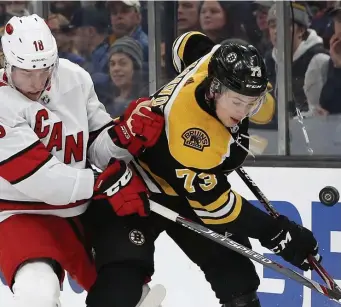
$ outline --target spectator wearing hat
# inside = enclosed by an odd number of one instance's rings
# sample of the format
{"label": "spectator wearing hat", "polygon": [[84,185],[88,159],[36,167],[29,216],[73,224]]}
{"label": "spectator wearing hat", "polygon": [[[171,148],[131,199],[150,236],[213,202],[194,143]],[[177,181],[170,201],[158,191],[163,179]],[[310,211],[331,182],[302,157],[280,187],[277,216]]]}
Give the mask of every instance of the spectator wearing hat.
{"label": "spectator wearing hat", "polygon": [[262,55],[265,55],[267,51],[272,49],[272,45],[270,41],[269,34],[268,23],[267,19],[269,10],[273,4],[273,1],[254,1],[252,6],[252,10],[256,20],[257,28],[254,32],[257,37],[254,42],[255,47],[257,48]]}
{"label": "spectator wearing hat", "polygon": [[60,58],[64,58],[69,60],[74,63],[79,64],[77,65],[83,66],[85,62],[84,58],[80,56],[74,45],[73,37],[72,33],[72,29],[69,22],[66,17],[61,14],[50,14],[47,19],[47,23],[52,33],[56,40],[58,48],[58,54]]}
{"label": "spectator wearing hat", "polygon": [[142,74],[143,56],[142,48],[139,42],[128,36],[126,36],[119,39],[117,39],[110,49],[109,54],[109,71],[112,84],[111,89],[111,95],[104,101],[102,101],[105,105],[108,112],[114,117],[120,116],[132,100],[148,95],[148,84],[144,82]]}
{"label": "spectator wearing hat", "polygon": [[330,59],[328,63],[328,67],[326,81],[323,87],[320,98],[320,103],[321,109],[320,111],[324,114],[341,114],[341,51],[341,7],[337,7],[330,12],[334,22],[334,34],[330,41]]}
{"label": "spectator wearing hat", "polygon": [[109,80],[108,67],[108,52],[110,48],[108,37],[109,24],[110,24],[109,16],[105,10],[97,9],[91,5],[86,7],[83,7],[76,11],[71,21],[70,26],[75,29],[74,34],[75,47],[86,60],[84,66],[83,66],[90,74],[94,83],[95,89],[100,100],[105,96],[104,88]]}
{"label": "spectator wearing hat", "polygon": [[142,47],[143,51],[143,56],[144,62],[148,62],[148,37],[146,33],[142,30],[141,23],[142,18],[141,13],[141,6],[139,1],[135,0],[128,0],[124,1],[108,1],[107,5],[110,12],[110,17],[113,34],[113,37],[110,39],[112,44],[115,40],[124,36],[129,36],[139,42]]}
{"label": "spectator wearing hat", "polygon": [[[325,81],[322,70],[329,58],[328,52],[324,48],[322,38],[317,35],[315,31],[309,28],[309,17],[305,6],[297,3],[291,3],[294,16],[291,16],[292,24],[291,29],[293,34],[292,49],[293,56],[292,59],[292,82],[293,100],[289,104],[289,111],[291,116],[296,116],[296,108],[309,115],[309,106],[315,106],[319,105],[320,94]],[[277,96],[277,84],[276,80],[277,62],[277,52],[276,43],[277,37],[276,18],[276,4],[270,8],[268,15],[268,19],[270,38],[273,49],[266,54],[265,61],[268,69],[268,73],[271,84],[275,85],[275,96]]]}

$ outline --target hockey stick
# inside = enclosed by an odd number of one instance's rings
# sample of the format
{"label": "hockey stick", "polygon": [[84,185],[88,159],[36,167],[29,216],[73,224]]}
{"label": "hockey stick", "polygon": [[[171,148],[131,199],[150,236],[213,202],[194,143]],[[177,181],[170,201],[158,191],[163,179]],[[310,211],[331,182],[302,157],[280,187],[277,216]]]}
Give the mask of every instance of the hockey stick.
{"label": "hockey stick", "polygon": [[[241,166],[236,171],[241,178],[251,191],[265,208],[269,214],[276,218],[280,215],[279,214],[270,202],[259,188]],[[309,256],[308,260],[310,264],[319,275],[326,283],[329,288],[337,292],[341,295],[341,290],[335,281],[327,272],[317,260],[313,256]]]}
{"label": "hockey stick", "polygon": [[341,300],[341,293],[338,292],[320,284],[290,269],[285,267],[242,245],[229,238],[232,234],[228,233],[224,235],[219,234],[209,229],[202,225],[187,219],[181,216],[177,213],[151,200],[150,201],[150,206],[152,211],[197,233],[238,253],[286,276],[311,289],[316,291],[341,305],[340,298]]}

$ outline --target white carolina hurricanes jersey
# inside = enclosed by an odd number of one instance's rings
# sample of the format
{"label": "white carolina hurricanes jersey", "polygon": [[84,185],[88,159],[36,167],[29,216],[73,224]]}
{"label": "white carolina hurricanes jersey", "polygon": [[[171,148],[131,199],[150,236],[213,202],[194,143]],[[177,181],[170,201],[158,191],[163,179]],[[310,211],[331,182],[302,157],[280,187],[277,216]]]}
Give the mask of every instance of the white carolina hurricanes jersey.
{"label": "white carolina hurricanes jersey", "polygon": [[[20,213],[48,214],[66,217],[75,216],[84,212],[93,193],[94,177],[92,170],[86,168],[86,160],[103,170],[113,154],[118,157],[121,150],[124,157],[128,156],[126,150],[119,149],[112,141],[107,131],[112,124],[112,119],[96,96],[90,75],[83,69],[67,60],[60,59],[58,72],[52,80],[51,87],[44,92],[39,102],[33,102],[11,87],[3,83],[0,87],[0,222],[12,215]],[[0,71],[2,77],[4,72]]]}

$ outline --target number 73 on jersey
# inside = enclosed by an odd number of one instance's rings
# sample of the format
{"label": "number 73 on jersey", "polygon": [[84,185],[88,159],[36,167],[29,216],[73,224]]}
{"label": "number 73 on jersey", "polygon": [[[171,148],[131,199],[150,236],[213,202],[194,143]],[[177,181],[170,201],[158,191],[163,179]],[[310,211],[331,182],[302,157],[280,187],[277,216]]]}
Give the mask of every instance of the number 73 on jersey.
{"label": "number 73 on jersey", "polygon": [[209,191],[213,189],[217,184],[217,180],[216,175],[212,174],[203,173],[203,172],[198,174],[195,172],[189,169],[177,169],[175,170],[177,178],[183,178],[184,180],[184,187],[187,191],[189,193],[193,193],[197,192],[195,185],[195,181],[198,180],[198,185],[204,192]]}

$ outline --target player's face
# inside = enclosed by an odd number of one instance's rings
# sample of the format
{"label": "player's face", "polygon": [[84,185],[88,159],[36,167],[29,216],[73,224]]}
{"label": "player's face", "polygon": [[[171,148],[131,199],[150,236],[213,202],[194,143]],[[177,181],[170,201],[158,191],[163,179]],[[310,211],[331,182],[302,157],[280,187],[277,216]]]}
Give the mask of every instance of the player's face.
{"label": "player's face", "polygon": [[51,75],[51,69],[47,68],[34,70],[27,70],[14,67],[11,74],[12,81],[15,87],[24,95],[28,98],[36,102],[40,97],[42,93],[45,89],[48,81]]}
{"label": "player's face", "polygon": [[225,92],[216,96],[216,113],[220,121],[227,127],[232,127],[236,125],[244,118],[250,114],[258,104],[260,98],[256,97],[245,96],[229,90]]}

